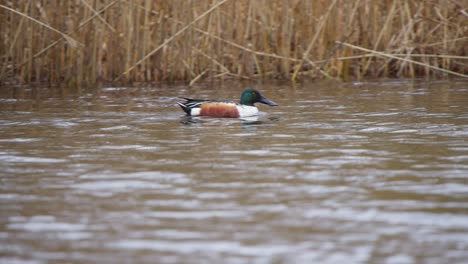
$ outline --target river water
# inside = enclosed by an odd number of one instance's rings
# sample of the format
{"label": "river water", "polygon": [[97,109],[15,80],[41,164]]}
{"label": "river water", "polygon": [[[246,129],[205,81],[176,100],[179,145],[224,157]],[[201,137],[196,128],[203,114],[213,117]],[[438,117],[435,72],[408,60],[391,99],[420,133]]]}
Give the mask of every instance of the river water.
{"label": "river water", "polygon": [[202,85],[192,88],[177,86],[136,88],[116,87],[76,91],[41,88],[1,88],[0,111],[0,263],[468,263],[468,81],[377,80],[351,83],[315,82],[295,85],[280,83],[254,85],[267,97],[281,106],[275,107],[260,105],[260,116],[247,120],[186,117],[175,103],[178,96],[238,100],[245,84],[235,82],[212,87]]}

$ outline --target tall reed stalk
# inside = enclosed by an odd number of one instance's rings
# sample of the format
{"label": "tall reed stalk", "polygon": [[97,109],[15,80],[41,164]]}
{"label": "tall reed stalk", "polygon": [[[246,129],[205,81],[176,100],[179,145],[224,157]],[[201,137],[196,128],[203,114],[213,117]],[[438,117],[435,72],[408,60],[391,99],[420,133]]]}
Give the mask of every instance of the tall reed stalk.
{"label": "tall reed stalk", "polygon": [[155,0],[78,0],[62,1],[40,0],[0,1],[0,82],[31,83],[44,81],[53,84],[93,84],[98,81],[141,82],[184,80],[191,84],[204,79],[240,78],[244,79],[277,78],[285,79],[324,78],[352,79],[371,77],[435,77],[454,76],[468,78],[468,7],[462,1],[352,0],[315,1],[297,0],[293,1],[279,0],[175,0],[171,1]]}

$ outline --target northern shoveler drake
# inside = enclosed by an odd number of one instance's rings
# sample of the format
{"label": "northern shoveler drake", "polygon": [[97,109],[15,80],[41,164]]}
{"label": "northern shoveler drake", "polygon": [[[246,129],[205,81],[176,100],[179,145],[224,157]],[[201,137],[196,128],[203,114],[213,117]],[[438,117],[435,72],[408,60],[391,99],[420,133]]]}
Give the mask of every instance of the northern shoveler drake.
{"label": "northern shoveler drake", "polygon": [[239,104],[233,102],[225,101],[208,100],[194,99],[183,97],[186,101],[182,103],[178,102],[178,104],[189,116],[204,116],[228,118],[240,118],[253,116],[257,114],[258,110],[254,104],[258,102],[272,106],[277,106],[277,104],[263,96],[256,90],[252,88],[248,88],[243,91]]}

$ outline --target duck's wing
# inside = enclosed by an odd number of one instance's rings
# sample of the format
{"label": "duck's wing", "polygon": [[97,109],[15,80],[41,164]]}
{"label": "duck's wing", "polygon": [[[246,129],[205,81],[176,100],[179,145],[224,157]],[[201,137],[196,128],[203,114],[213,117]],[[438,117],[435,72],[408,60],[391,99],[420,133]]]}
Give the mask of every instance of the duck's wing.
{"label": "duck's wing", "polygon": [[178,97],[181,99],[187,100],[183,103],[185,104],[196,103],[208,102],[213,100],[197,99],[196,99],[185,97]]}
{"label": "duck's wing", "polygon": [[190,98],[184,97],[178,97],[185,100],[185,102],[177,102],[177,103],[183,110],[183,111],[187,113],[187,115],[192,115],[192,109],[200,108],[202,103],[211,102],[211,100],[197,99]]}
{"label": "duck's wing", "polygon": [[185,100],[185,102],[177,102],[177,103],[183,110],[188,115],[198,115],[199,111],[202,106],[202,104],[220,104],[238,105],[234,103],[229,101],[216,100],[196,99],[184,97],[180,97],[180,98]]}

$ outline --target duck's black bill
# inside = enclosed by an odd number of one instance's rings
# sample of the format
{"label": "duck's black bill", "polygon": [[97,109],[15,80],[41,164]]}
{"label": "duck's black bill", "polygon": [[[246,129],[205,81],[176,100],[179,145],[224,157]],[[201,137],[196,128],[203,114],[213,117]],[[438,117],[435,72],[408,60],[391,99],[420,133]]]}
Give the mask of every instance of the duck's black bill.
{"label": "duck's black bill", "polygon": [[277,106],[279,105],[274,102],[270,100],[263,96],[262,95],[259,102],[265,104],[269,105],[270,106]]}

